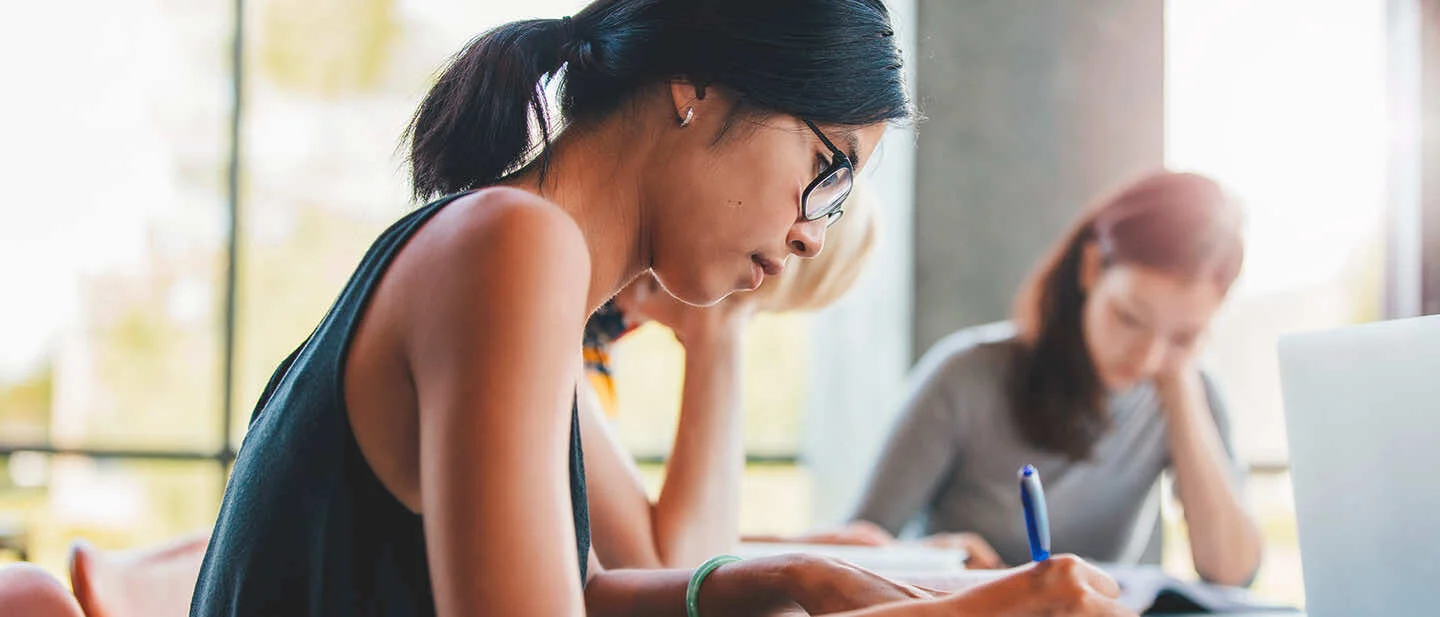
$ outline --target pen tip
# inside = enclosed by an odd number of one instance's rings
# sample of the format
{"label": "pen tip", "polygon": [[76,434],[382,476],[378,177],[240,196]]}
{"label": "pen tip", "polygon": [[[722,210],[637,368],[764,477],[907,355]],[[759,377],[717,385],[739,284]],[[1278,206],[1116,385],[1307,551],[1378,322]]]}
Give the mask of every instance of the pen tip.
{"label": "pen tip", "polygon": [[1037,471],[1033,465],[1026,464],[1020,471],[1020,474],[1022,478],[1030,477],[1036,475]]}

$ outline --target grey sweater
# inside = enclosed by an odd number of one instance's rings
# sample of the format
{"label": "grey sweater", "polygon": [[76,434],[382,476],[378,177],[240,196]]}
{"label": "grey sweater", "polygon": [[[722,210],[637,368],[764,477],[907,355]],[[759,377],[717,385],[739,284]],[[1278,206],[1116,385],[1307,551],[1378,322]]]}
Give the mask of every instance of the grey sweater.
{"label": "grey sweater", "polygon": [[[916,366],[913,391],[884,449],[855,515],[897,533],[918,514],[923,533],[970,531],[983,536],[1009,565],[1030,561],[1018,490],[1017,471],[1026,464],[1036,465],[1043,479],[1050,516],[1053,549],[1104,562],[1157,562],[1159,557],[1157,480],[1171,464],[1165,416],[1152,383],[1110,397],[1108,404],[1113,426],[1095,446],[1090,460],[1075,463],[1058,454],[1041,451],[1024,442],[1014,424],[1006,390],[1007,372],[1020,345],[1010,324],[1000,323],[958,331],[935,344]],[[1226,412],[1212,381],[1205,375],[1209,405],[1235,471],[1232,476],[1237,485],[1241,477],[1233,452]]]}

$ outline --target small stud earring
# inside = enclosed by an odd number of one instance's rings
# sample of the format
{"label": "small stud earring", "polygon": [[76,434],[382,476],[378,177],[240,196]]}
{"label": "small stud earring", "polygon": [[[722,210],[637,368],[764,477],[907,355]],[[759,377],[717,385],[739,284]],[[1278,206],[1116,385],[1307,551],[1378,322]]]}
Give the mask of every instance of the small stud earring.
{"label": "small stud earring", "polygon": [[693,120],[694,116],[694,111],[693,107],[688,108],[684,117],[680,122],[679,126],[682,128],[689,126]]}

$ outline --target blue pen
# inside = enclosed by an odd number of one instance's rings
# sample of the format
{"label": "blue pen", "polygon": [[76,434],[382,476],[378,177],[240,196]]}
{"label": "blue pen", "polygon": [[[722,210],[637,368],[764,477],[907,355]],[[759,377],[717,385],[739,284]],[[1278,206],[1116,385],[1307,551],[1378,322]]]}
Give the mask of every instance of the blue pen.
{"label": "blue pen", "polygon": [[1047,560],[1050,556],[1051,546],[1050,527],[1043,489],[1038,471],[1031,465],[1026,465],[1019,473],[1021,497],[1032,559],[1037,562]]}

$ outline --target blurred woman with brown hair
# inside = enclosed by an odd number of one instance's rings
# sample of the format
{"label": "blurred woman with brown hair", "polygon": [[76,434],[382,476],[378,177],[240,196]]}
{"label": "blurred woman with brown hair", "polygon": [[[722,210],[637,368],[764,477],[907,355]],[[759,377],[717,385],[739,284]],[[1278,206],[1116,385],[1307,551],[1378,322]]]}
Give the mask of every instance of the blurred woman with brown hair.
{"label": "blurred woman with brown hair", "polygon": [[921,512],[932,542],[961,546],[970,552],[972,566],[996,567],[1029,559],[1014,475],[1024,464],[1034,464],[1045,478],[1055,547],[1101,561],[1134,560],[1156,526],[1158,511],[1146,505],[1161,473],[1171,470],[1185,512],[1196,570],[1208,581],[1239,586],[1253,579],[1261,558],[1260,534],[1240,502],[1240,472],[1229,440],[1227,410],[1213,380],[1194,365],[1206,329],[1240,271],[1244,253],[1241,208],[1217,183],[1200,175],[1164,172],[1145,176],[1087,210],[1018,294],[1014,322],[965,329],[937,342],[917,366],[917,387],[891,436],[855,516],[857,526],[877,525],[894,534]]}

